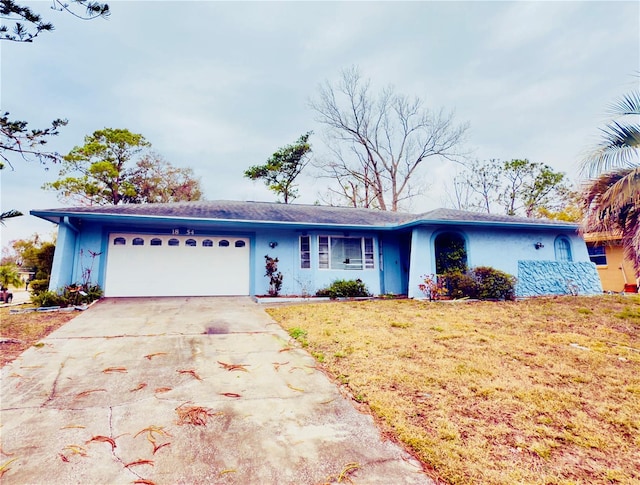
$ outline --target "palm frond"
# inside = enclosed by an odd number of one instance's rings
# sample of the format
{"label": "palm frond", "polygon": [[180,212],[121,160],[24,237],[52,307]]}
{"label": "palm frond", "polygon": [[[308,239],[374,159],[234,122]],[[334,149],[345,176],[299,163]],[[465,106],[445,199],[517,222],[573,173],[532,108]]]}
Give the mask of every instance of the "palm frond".
{"label": "palm frond", "polygon": [[640,125],[627,125],[613,122],[601,129],[603,135],[600,142],[585,158],[583,162],[583,169],[592,177],[600,173],[605,172],[617,167],[631,167],[640,165]]}
{"label": "palm frond", "polygon": [[16,210],[10,210],[0,214],[0,223],[1,225],[5,225],[5,220],[11,218],[18,217],[23,215],[22,213]]}
{"label": "palm frond", "polygon": [[634,91],[625,95],[624,95],[609,106],[608,112],[613,115],[640,115],[640,91]]}
{"label": "palm frond", "polygon": [[586,210],[586,217],[583,225],[586,232],[594,231],[605,232],[623,232],[628,218],[640,211],[640,166],[632,169],[623,169],[604,174],[590,181],[583,191],[584,206]]}

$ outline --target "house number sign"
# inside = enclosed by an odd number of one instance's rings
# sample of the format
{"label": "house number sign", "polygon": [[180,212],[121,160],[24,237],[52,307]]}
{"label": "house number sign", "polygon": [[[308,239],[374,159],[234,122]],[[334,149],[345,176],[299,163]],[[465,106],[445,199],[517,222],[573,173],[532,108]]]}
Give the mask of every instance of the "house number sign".
{"label": "house number sign", "polygon": [[191,229],[177,228],[171,230],[171,234],[174,235],[186,235],[190,236],[195,235],[195,230]]}

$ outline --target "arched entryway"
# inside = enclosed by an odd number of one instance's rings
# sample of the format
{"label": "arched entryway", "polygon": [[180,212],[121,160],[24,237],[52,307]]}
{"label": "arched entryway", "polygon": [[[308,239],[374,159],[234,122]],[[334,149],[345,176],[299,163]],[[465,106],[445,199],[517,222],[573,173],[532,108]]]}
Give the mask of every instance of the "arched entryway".
{"label": "arched entryway", "polygon": [[434,243],[436,270],[436,274],[444,274],[448,272],[456,271],[465,272],[467,269],[467,254],[465,238],[460,233],[454,232],[444,232],[436,236]]}

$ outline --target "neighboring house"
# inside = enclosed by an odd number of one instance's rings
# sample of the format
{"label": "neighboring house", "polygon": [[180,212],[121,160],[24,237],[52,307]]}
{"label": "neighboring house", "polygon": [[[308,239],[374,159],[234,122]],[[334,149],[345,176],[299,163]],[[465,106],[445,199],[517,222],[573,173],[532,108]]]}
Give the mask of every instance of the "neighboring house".
{"label": "neighboring house", "polygon": [[54,289],[85,280],[101,285],[107,297],[154,296],[262,295],[268,293],[269,282],[265,275],[265,255],[278,259],[278,270],[284,274],[281,295],[311,295],[338,279],[361,279],[373,294],[401,294],[419,298],[423,296],[418,287],[424,275],[436,273],[436,257],[452,245],[461,247],[469,267],[490,266],[518,277],[517,295],[522,296],[579,292],[586,295],[601,292],[600,280],[575,225],[559,221],[528,219],[441,209],[421,214],[396,213],[369,209],[238,201],[201,201],[181,203],[81,207],[31,211],[31,215],[59,224],[50,288]]}
{"label": "neighboring house", "polygon": [[638,282],[632,262],[624,256],[624,252],[621,243],[621,236],[601,233],[590,233],[584,235],[590,259],[596,266],[602,285],[604,291],[620,292],[624,291],[631,292],[638,292]]}

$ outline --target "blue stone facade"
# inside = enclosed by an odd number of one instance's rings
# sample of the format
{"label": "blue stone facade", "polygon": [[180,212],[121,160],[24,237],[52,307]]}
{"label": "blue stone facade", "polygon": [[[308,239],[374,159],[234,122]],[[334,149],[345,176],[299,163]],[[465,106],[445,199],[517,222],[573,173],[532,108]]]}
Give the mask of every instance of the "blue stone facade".
{"label": "blue stone facade", "polygon": [[516,293],[517,297],[527,297],[547,295],[564,295],[568,294],[589,295],[597,294],[602,292],[601,282],[594,263],[588,262],[572,262],[519,260]]}

